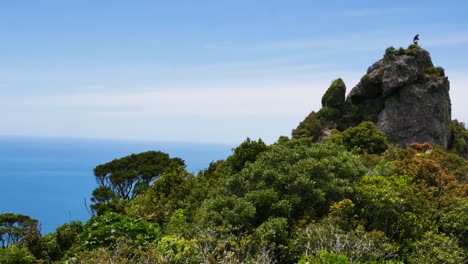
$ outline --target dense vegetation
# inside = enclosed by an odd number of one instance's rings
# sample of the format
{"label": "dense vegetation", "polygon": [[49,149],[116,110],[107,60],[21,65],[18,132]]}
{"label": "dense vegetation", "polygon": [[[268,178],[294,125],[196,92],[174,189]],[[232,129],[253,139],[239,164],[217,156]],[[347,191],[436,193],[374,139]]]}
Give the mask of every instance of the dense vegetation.
{"label": "dense vegetation", "polygon": [[[160,152],[147,152],[122,158],[96,167],[95,176],[100,184],[93,193],[95,214],[87,223],[73,222],[62,225],[55,232],[41,236],[37,221],[26,216],[9,213],[0,215],[0,263],[267,263],[464,263],[468,252],[468,162],[456,154],[430,144],[413,144],[407,149],[388,145],[383,134],[368,121],[358,126],[334,133],[322,143],[316,143],[310,138],[291,139],[283,137],[269,147],[263,142],[248,139],[234,149],[232,155],[225,160],[211,163],[207,169],[193,175],[185,170],[183,161]],[[109,198],[97,199],[104,185]],[[460,129],[466,131],[463,124],[457,123]]]}
{"label": "dense vegetation", "polygon": [[[379,103],[357,107],[345,99],[346,86],[341,79],[336,79],[322,98],[322,109],[307,116],[292,133],[292,138],[282,137],[269,146],[261,140],[247,139],[233,150],[232,155],[225,160],[214,161],[205,169],[195,175],[186,171],[184,161],[158,151],[151,151],[120,158],[98,166],[93,170],[98,185],[91,196],[93,217],[85,223],[71,222],[58,227],[53,233],[41,235],[38,221],[27,216],[11,213],[0,214],[0,263],[65,263],[69,264],[126,263],[310,263],[322,264],[341,263],[468,263],[468,131],[462,122],[452,121],[450,144],[448,150],[429,143],[413,142],[406,148],[389,144],[385,133],[379,131],[372,121]],[[416,53],[417,45],[407,49],[387,49],[384,59],[390,60],[398,55]],[[443,69],[431,67],[426,70],[424,78],[438,78],[444,75]],[[372,77],[364,76],[361,82],[372,82]]]}

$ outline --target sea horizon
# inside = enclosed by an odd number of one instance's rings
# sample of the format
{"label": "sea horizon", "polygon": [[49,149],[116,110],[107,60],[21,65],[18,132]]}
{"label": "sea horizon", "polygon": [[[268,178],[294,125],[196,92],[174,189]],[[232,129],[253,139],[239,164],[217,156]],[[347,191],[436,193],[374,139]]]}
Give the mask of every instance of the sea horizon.
{"label": "sea horizon", "polygon": [[207,167],[211,161],[223,159],[229,156],[234,145],[214,143],[202,143],[132,140],[79,138],[2,135],[0,139],[0,162],[2,189],[0,193],[0,214],[9,212],[27,215],[40,221],[42,233],[54,232],[55,228],[70,221],[78,220],[84,222],[90,218],[89,206],[92,190],[98,186],[93,175],[93,167],[134,153],[139,153],[152,150],[168,153],[172,157],[178,157],[183,159],[189,172],[195,173]]}

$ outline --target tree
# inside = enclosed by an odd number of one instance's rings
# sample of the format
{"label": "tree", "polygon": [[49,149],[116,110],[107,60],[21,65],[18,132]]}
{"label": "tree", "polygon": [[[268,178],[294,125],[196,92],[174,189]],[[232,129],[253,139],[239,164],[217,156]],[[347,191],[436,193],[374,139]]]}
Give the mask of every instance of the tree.
{"label": "tree", "polygon": [[192,192],[193,175],[187,172],[184,167],[174,164],[165,170],[167,171],[158,179],[154,180],[153,184],[140,195],[128,203],[124,211],[131,216],[138,218],[141,218],[163,224],[168,221],[170,217],[175,210],[189,205],[183,200]]}
{"label": "tree", "polygon": [[5,213],[0,215],[0,241],[3,248],[7,248],[15,244],[24,245],[30,240],[34,237],[41,236],[38,227],[38,220],[32,218],[28,216],[20,214],[9,213]]}
{"label": "tree", "polygon": [[56,232],[56,239],[61,251],[64,253],[71,248],[77,242],[78,236],[82,231],[83,229],[83,224],[79,221],[72,221],[72,222],[64,224],[61,226],[57,227]]}
{"label": "tree", "polygon": [[184,161],[179,158],[170,158],[168,154],[158,151],[150,151],[138,154],[134,154],[97,166],[94,170],[94,174],[99,185],[99,187],[93,191],[93,196],[91,199],[95,204],[91,206],[99,215],[108,211],[119,211],[118,200],[130,200],[141,193],[151,185],[152,181],[160,178],[169,167],[173,164],[181,166],[185,166]]}
{"label": "tree", "polygon": [[259,154],[267,150],[268,146],[260,139],[257,141],[252,140],[248,138],[237,147],[233,149],[233,154],[226,159],[226,165],[231,168],[233,172],[237,172],[241,171],[244,167],[246,163],[250,163],[254,162]]}
{"label": "tree", "polygon": [[259,156],[255,162],[245,166],[241,172],[222,179],[221,185],[214,195],[216,197],[233,195],[244,198],[251,204],[255,206],[255,217],[252,222],[254,226],[260,224],[271,217],[283,217],[293,222],[297,221],[304,217],[321,217],[326,213],[331,203],[341,199],[351,190],[350,185],[365,173],[365,169],[355,156],[351,154],[341,147],[333,144],[317,144],[308,139],[281,141],[273,145],[266,151]]}
{"label": "tree", "polygon": [[390,238],[401,242],[405,240],[415,239],[419,239],[425,231],[431,230],[435,228],[432,218],[434,214],[434,210],[424,193],[418,190],[418,186],[413,181],[411,177],[407,176],[394,175],[389,177],[377,176],[367,176],[362,178],[360,182],[356,187],[356,192],[354,201],[361,212],[361,217],[366,220],[366,228],[370,230],[381,230]]}

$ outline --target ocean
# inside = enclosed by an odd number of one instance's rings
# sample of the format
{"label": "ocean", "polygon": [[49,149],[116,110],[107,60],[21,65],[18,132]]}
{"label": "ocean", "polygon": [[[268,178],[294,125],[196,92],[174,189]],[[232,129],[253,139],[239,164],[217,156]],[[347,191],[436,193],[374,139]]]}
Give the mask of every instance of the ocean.
{"label": "ocean", "polygon": [[93,173],[93,167],[133,153],[138,153],[150,150],[159,150],[167,153],[172,157],[179,157],[185,160],[188,172],[196,172],[207,167],[211,161],[224,159],[231,154],[232,145],[156,142],[99,140],[81,139],[18,137],[2,136],[0,140],[0,213],[10,212],[27,215],[40,221],[42,233],[44,234],[55,231],[56,227],[73,220],[85,221],[90,218],[89,207],[91,193],[97,186]]}

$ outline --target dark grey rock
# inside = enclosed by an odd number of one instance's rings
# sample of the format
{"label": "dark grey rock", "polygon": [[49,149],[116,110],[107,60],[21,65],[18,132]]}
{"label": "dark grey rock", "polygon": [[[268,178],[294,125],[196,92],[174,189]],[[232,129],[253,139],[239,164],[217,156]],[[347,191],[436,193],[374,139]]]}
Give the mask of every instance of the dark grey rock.
{"label": "dark grey rock", "polygon": [[[427,68],[433,66],[429,53],[423,49],[419,49],[415,55],[405,55],[397,56],[394,60],[387,63],[383,66],[384,72],[382,78],[382,88],[383,96],[387,96],[390,95],[397,90],[402,87],[409,85],[417,80],[421,74],[423,74]],[[376,69],[377,71],[380,69]]]}
{"label": "dark grey rock", "polygon": [[387,53],[383,59],[378,61],[371,66],[361,80],[351,91],[346,99],[348,103],[354,106],[353,111],[345,114],[354,122],[373,121],[381,131],[385,132],[390,143],[397,144],[404,146],[414,142],[431,142],[447,148],[449,144],[451,132],[451,106],[449,94],[450,85],[448,79],[444,75],[443,71],[437,71],[433,66],[429,53],[418,46],[413,46],[406,50],[402,49]]}
{"label": "dark grey rock", "polygon": [[451,115],[451,107],[449,95],[449,81],[445,78],[435,80],[431,80],[425,83],[416,83],[402,88],[390,99],[378,116],[376,125],[382,131],[386,133],[390,142],[401,145],[407,145],[412,142],[432,142],[447,148],[450,139]]}

